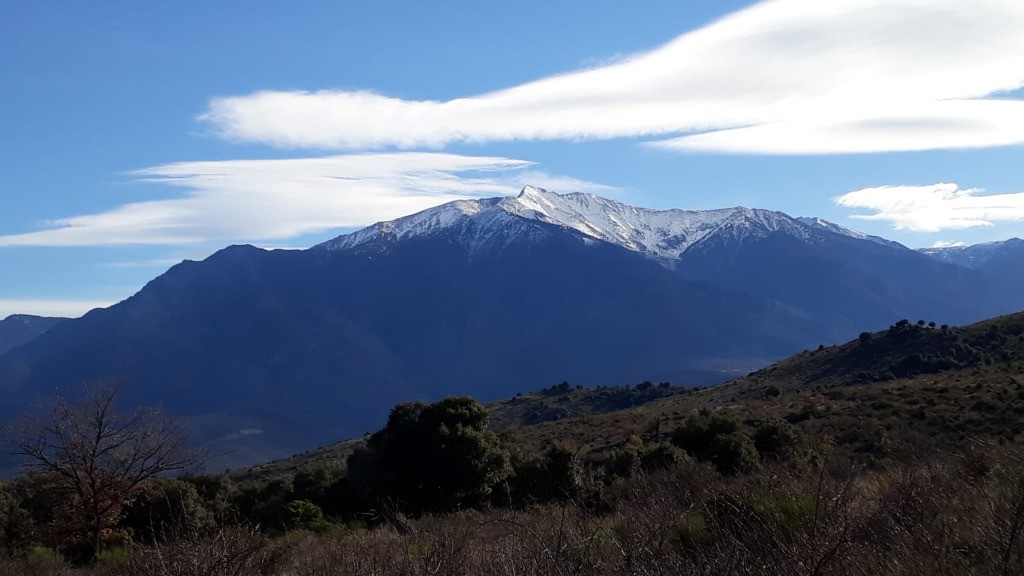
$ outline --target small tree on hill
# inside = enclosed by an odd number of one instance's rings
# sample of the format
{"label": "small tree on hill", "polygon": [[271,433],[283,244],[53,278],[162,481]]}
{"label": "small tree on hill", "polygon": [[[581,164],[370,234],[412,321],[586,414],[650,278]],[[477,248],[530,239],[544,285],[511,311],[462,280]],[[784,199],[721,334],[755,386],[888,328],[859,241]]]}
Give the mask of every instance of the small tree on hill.
{"label": "small tree on hill", "polygon": [[184,436],[177,423],[157,409],[138,409],[129,413],[118,412],[116,405],[118,386],[106,385],[91,389],[81,402],[73,403],[59,397],[52,411],[33,418],[26,418],[17,429],[16,453],[26,457],[26,468],[49,478],[53,489],[63,494],[64,509],[56,512],[63,520],[70,537],[70,544],[78,544],[89,557],[102,549],[105,532],[116,526],[126,506],[132,503],[144,481],[165,473],[184,469],[199,463],[200,454],[186,448]]}
{"label": "small tree on hill", "polygon": [[350,476],[379,496],[395,499],[416,511],[450,510],[481,503],[487,499],[493,487],[510,475],[509,460],[496,435],[487,427],[488,413],[480,403],[470,397],[450,397],[434,404],[412,403],[400,404],[393,409],[384,428],[371,436],[365,449],[356,452],[349,459]]}

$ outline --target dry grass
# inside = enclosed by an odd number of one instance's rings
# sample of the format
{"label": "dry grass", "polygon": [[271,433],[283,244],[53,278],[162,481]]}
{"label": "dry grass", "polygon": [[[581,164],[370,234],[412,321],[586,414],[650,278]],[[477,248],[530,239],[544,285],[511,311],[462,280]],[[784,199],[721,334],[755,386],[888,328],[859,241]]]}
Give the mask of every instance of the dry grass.
{"label": "dry grass", "polygon": [[293,533],[273,541],[253,532],[222,532],[206,538],[185,538],[173,543],[135,551],[122,566],[72,570],[53,559],[9,561],[0,565],[0,574],[100,576],[126,574],[149,576],[235,575],[298,576],[357,575],[546,575],[773,574],[878,575],[945,574],[949,575],[1024,574],[1024,453],[1017,449],[975,445],[963,455],[941,455],[871,471],[842,458],[831,464],[799,470],[771,466],[751,475],[723,479],[707,466],[693,464],[609,486],[602,511],[569,503],[518,510],[469,511],[445,517],[420,519],[371,530],[337,530],[325,534]]}

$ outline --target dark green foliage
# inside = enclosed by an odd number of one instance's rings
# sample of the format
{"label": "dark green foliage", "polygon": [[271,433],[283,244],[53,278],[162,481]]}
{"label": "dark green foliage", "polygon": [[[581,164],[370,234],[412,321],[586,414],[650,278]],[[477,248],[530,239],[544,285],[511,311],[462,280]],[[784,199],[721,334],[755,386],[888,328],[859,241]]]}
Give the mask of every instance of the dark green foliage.
{"label": "dark green foliage", "polygon": [[230,479],[224,475],[204,475],[186,474],[179,477],[181,481],[191,484],[207,509],[220,521],[235,513],[230,501],[235,488]]}
{"label": "dark green foliage", "polygon": [[689,453],[699,460],[711,460],[712,441],[716,438],[738,431],[740,425],[737,421],[721,415],[713,414],[706,416],[691,416],[683,426],[677,429],[672,433],[671,442],[683,450]]}
{"label": "dark green foliage", "polygon": [[644,472],[654,472],[671,468],[679,465],[686,461],[686,455],[680,448],[668,443],[660,443],[652,447],[646,447],[641,451],[639,461],[640,469]]}
{"label": "dark green foliage", "polygon": [[835,358],[822,373],[834,378],[844,374],[854,376],[853,381],[862,384],[936,373],[991,364],[994,354],[1002,354],[1002,360],[1007,361],[1020,356],[1020,349],[1011,343],[1003,327],[992,323],[984,329],[974,328],[970,329],[950,328],[946,324],[939,330],[934,329],[934,322],[926,324],[922,321],[915,323],[901,319],[885,332],[875,334],[861,333],[858,346]]}
{"label": "dark green foliage", "polygon": [[646,445],[638,438],[634,436],[620,448],[613,452],[612,456],[604,462],[604,473],[610,476],[622,478],[630,478],[640,473],[650,473],[668,469],[677,466],[686,460],[686,453],[676,446],[669,443],[659,443],[651,445]]}
{"label": "dark green foliage", "polygon": [[672,435],[672,443],[701,461],[711,462],[720,473],[731,474],[748,471],[756,467],[758,463],[757,451],[751,439],[740,430],[740,424],[734,420],[715,414],[705,416],[700,415],[689,418],[685,425],[675,430]]}
{"label": "dark green foliage", "polygon": [[611,456],[604,464],[604,471],[606,475],[622,478],[630,478],[640,471],[640,453],[638,448],[627,446],[622,448],[615,450]]}
{"label": "dark green foliage", "polygon": [[142,487],[136,499],[126,510],[125,515],[120,524],[121,528],[129,531],[135,541],[150,543],[169,540],[179,536],[204,533],[213,529],[216,523],[213,511],[208,508],[196,489],[194,484],[180,480],[167,478],[154,480]]}
{"label": "dark green foliage", "polygon": [[544,390],[543,393],[547,395],[561,395],[568,394],[573,391],[573,387],[568,381],[564,381],[558,385],[554,385]]}
{"label": "dark green foliage", "polygon": [[564,446],[550,445],[540,457],[519,457],[513,461],[513,474],[507,483],[509,491],[508,500],[514,504],[525,504],[539,502],[558,501],[575,498],[582,493],[584,485],[584,472],[582,464],[574,451]]}
{"label": "dark green foliage", "polygon": [[23,524],[34,528],[31,532],[31,541],[55,547],[60,545],[69,530],[63,520],[64,496],[49,474],[31,473],[19,477],[7,486],[8,494],[27,515]]}
{"label": "dark green foliage", "polygon": [[22,507],[17,494],[10,486],[0,483],[0,549],[11,555],[17,554],[24,550],[31,541],[33,536],[33,523],[30,513]]}
{"label": "dark green foliage", "polygon": [[412,403],[400,404],[392,410],[385,428],[371,436],[365,448],[357,451],[348,459],[349,473],[354,481],[380,497],[394,500],[415,512],[452,510],[486,502],[495,485],[505,480],[511,471],[506,453],[495,434],[487,428],[488,415],[486,409],[474,399],[466,397],[449,397],[435,404]]}
{"label": "dark green foliage", "polygon": [[328,525],[321,508],[309,500],[300,499],[289,502],[286,507],[287,517],[287,528],[292,529],[321,530]]}
{"label": "dark green foliage", "polygon": [[319,502],[325,499],[335,479],[335,473],[323,466],[299,471],[294,476],[292,482],[292,498],[300,500],[308,500],[312,502]]}
{"label": "dark green foliage", "polygon": [[739,431],[716,436],[712,440],[709,447],[710,461],[720,473],[729,475],[748,472],[758,467],[759,463],[758,453],[749,436]]}
{"label": "dark green foliage", "polygon": [[753,437],[754,446],[762,458],[781,461],[786,461],[791,459],[795,456],[798,449],[799,443],[796,427],[784,420],[774,418],[763,422],[757,427]]}
{"label": "dark green foliage", "polygon": [[270,481],[260,485],[246,485],[239,488],[232,496],[232,503],[241,518],[251,524],[260,526],[269,530],[285,530],[290,524],[290,514],[287,508],[291,498],[292,491],[290,482],[278,479]]}
{"label": "dark green foliage", "polygon": [[625,386],[586,388],[562,384],[526,394],[520,394],[511,399],[492,404],[491,423],[493,429],[500,430],[568,418],[586,416],[640,406],[668,397],[691,393],[694,389],[673,386],[670,382],[653,383],[646,381],[633,386]]}

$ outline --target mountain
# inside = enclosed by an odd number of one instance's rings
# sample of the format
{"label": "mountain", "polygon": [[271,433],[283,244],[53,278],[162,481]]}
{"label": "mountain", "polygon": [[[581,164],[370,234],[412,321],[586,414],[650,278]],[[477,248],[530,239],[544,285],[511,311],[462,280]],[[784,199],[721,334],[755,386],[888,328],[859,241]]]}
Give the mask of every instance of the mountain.
{"label": "mountain", "polygon": [[708,211],[654,210],[631,206],[589,194],[575,193],[561,195],[527,185],[517,197],[457,201],[395,221],[378,223],[363,230],[321,244],[318,248],[329,250],[344,250],[378,242],[391,243],[411,238],[430,236],[442,231],[458,230],[458,242],[469,251],[496,242],[523,239],[521,235],[536,223],[545,223],[655,258],[676,259],[696,244],[707,238],[726,233],[753,235],[782,229],[795,234],[805,234],[805,226],[781,213],[740,207]]}
{"label": "mountain", "polygon": [[900,243],[877,236],[869,235],[862,232],[850,229],[817,217],[799,217],[797,220],[810,227],[831,232],[842,235],[860,239],[867,240],[884,245],[897,248],[904,247]]}
{"label": "mountain", "polygon": [[1013,238],[1005,241],[992,242],[966,246],[950,246],[919,249],[920,252],[940,261],[970,268],[980,268],[986,266],[990,261],[1008,258],[1019,258],[1024,256],[1024,240]]}
{"label": "mountain", "polygon": [[978,271],[992,283],[994,293],[993,298],[1000,301],[1013,301],[1019,294],[1024,293],[1024,240],[1013,238],[1008,240],[967,246],[923,249],[919,251],[941,262],[947,262]]}
{"label": "mountain", "polygon": [[586,238],[607,242],[661,262],[684,276],[763,297],[827,319],[834,327],[833,335],[852,333],[861,326],[884,326],[895,317],[940,315],[943,322],[962,323],[1018,309],[1024,300],[1011,294],[995,294],[1000,289],[981,274],[942,264],[891,241],[857,232],[818,218],[795,219],[780,212],[739,207],[704,211],[642,209],[589,194],[556,194],[528,186],[518,197],[460,201],[391,222],[385,222],[323,244],[318,249],[344,250],[388,244],[454,230],[461,246],[471,255],[478,247],[519,237],[526,222],[542,222],[580,233]]}
{"label": "mountain", "polygon": [[61,324],[31,342],[0,356],[0,389],[10,400],[0,410],[8,413],[56,389],[67,390],[92,379],[119,379],[128,403],[162,404],[171,412],[185,416],[197,438],[218,454],[217,467],[264,460],[378,428],[392,405],[414,399],[435,400],[449,394],[471,394],[486,401],[563,381],[592,386],[651,380],[686,385],[716,383],[803,349],[846,339],[865,328],[881,327],[903,316],[956,324],[1024,307],[1021,295],[994,294],[984,272],[940,262],[917,252],[808,225],[779,212],[744,208],[700,211],[642,209],[587,194],[560,195],[528,187],[517,197],[457,201],[389,222],[383,222],[302,251],[267,251],[248,246],[231,246],[200,262],[183,261],[122,303]]}
{"label": "mountain", "polygon": [[66,319],[62,318],[15,314],[0,321],[0,355],[35,338]]}

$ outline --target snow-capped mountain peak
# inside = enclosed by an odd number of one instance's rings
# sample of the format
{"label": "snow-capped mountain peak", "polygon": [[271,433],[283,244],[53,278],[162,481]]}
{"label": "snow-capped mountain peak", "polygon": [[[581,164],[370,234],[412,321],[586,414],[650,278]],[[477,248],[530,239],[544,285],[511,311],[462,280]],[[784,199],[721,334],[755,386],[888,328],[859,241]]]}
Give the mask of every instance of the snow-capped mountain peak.
{"label": "snow-capped mountain peak", "polygon": [[587,237],[611,243],[651,256],[674,259],[696,244],[709,237],[723,234],[733,237],[760,237],[781,230],[804,237],[809,231],[808,227],[780,212],[740,207],[699,211],[675,209],[656,210],[632,206],[591,194],[581,193],[560,194],[527,185],[516,197],[455,201],[402,218],[376,224],[354,233],[341,236],[320,246],[327,249],[347,249],[375,240],[395,241],[418,236],[426,236],[459,226],[466,227],[458,234],[461,241],[470,249],[486,238],[493,238],[500,227],[506,234],[512,221],[517,229],[530,220],[577,231]]}
{"label": "snow-capped mountain peak", "polygon": [[518,197],[503,200],[498,207],[510,213],[573,229],[590,237],[619,245],[635,251],[662,258],[677,258],[684,252],[705,238],[720,233],[761,236],[783,229],[799,234],[804,232],[803,227],[787,215],[778,212],[740,207],[700,211],[675,209],[656,210],[632,206],[590,194],[578,193],[558,194],[534,187],[525,187]]}
{"label": "snow-capped mountain peak", "polygon": [[449,228],[466,219],[474,216],[498,203],[500,198],[478,200],[458,200],[390,221],[379,222],[361,230],[335,238],[317,246],[329,250],[349,249],[376,240],[387,240],[396,241],[408,238],[429,235]]}

